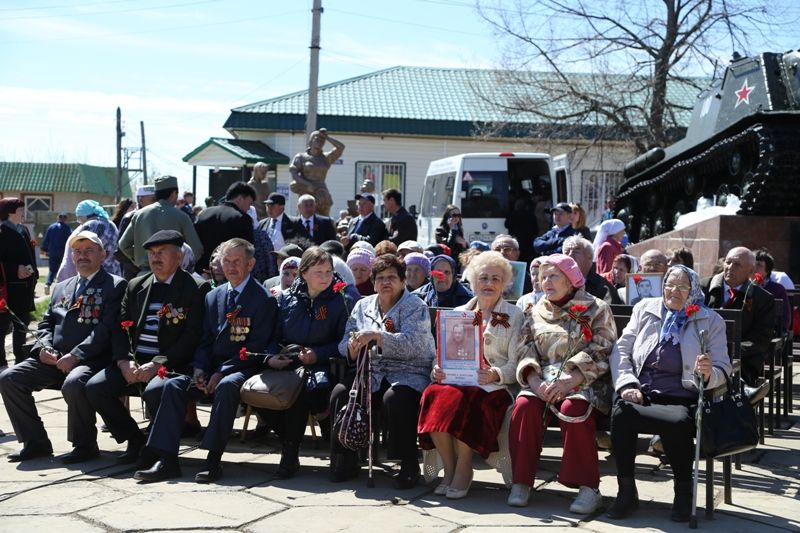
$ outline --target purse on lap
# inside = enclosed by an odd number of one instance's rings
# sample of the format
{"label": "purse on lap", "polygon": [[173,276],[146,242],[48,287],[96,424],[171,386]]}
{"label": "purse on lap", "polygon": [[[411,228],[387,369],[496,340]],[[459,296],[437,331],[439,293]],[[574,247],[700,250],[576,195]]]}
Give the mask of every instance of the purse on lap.
{"label": "purse on lap", "polygon": [[724,395],[720,401],[714,402],[708,398],[704,398],[702,409],[701,449],[705,458],[719,457],[741,453],[755,448],[759,441],[758,427],[755,413],[753,408],[738,385],[735,389],[731,379],[726,375],[727,389]]}
{"label": "purse on lap", "polygon": [[[292,406],[297,399],[307,379],[307,370],[304,366],[291,370],[276,370],[269,367],[260,374],[250,377],[242,386],[240,393],[241,400],[252,407],[273,410],[286,410]],[[302,348],[298,345],[289,345],[282,349],[278,355],[283,355],[289,357],[296,357]]]}

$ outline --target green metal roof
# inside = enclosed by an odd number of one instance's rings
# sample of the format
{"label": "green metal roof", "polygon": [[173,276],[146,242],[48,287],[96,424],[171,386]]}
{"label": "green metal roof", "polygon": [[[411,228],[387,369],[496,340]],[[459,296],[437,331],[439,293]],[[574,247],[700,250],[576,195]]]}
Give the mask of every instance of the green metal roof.
{"label": "green metal roof", "polygon": [[251,164],[259,162],[263,162],[267,164],[289,164],[289,158],[285,155],[274,150],[265,144],[259,141],[231,139],[213,137],[182,158],[185,163],[211,145],[215,145],[246,161],[246,163]]}
{"label": "green metal roof", "polygon": [[[6,193],[15,191],[36,192],[67,192],[74,193],[83,192],[92,194],[112,197],[116,195],[116,168],[94,166],[76,163],[44,163],[0,162],[0,189]],[[131,189],[127,170],[123,170],[122,177],[122,196],[131,196]]]}
{"label": "green metal roof", "polygon": [[[322,86],[318,93],[318,125],[339,132],[364,133],[389,133],[446,136],[472,136],[484,125],[505,124],[497,135],[513,137],[544,133],[557,126],[565,136],[590,136],[605,124],[605,118],[593,115],[561,124],[554,124],[530,113],[511,110],[513,99],[526,98],[538,103],[549,102],[546,107],[552,114],[565,115],[575,110],[567,100],[555,100],[541,85],[559,83],[554,74],[492,70],[411,67],[394,67],[388,69]],[[227,130],[255,130],[304,131],[308,92],[302,91],[233,109],[224,126]],[[645,86],[643,78],[578,73],[569,75],[572,84],[604,96],[620,87]],[[667,90],[670,102],[689,109],[676,114],[678,126],[686,128],[700,87],[706,86],[708,80],[694,79],[684,83],[671,83]],[[620,105],[633,104],[647,107],[649,93],[643,90],[630,102],[620,101]],[[646,126],[643,120],[636,125]]]}

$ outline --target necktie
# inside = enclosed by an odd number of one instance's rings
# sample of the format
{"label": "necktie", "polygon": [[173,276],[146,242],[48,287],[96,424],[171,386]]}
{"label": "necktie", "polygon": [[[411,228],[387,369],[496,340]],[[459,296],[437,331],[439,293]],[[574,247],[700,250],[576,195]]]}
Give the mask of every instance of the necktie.
{"label": "necktie", "polygon": [[737,290],[731,287],[729,287],[728,292],[728,301],[726,305],[727,308],[732,307],[735,299],[738,292]]}
{"label": "necktie", "polygon": [[306,229],[309,235],[312,236],[311,222],[310,219],[305,221]]}
{"label": "necktie", "polygon": [[228,291],[226,307],[226,311],[229,312],[235,308],[237,296],[239,291],[233,290]]}
{"label": "necktie", "polygon": [[355,225],[353,229],[352,234],[358,234],[362,223],[363,219],[359,218]]}
{"label": "necktie", "polygon": [[75,292],[73,296],[73,303],[81,296],[82,296],[88,283],[88,279],[82,276],[77,283]]}
{"label": "necktie", "polygon": [[277,224],[277,223],[276,219],[271,219],[269,226],[269,232],[271,235],[274,234]]}

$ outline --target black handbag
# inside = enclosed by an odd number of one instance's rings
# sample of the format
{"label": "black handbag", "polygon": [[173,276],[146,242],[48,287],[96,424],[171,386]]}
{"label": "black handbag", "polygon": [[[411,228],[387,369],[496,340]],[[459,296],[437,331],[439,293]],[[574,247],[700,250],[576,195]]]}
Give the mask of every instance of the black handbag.
{"label": "black handbag", "polygon": [[363,348],[358,358],[356,374],[353,384],[349,393],[347,404],[337,413],[334,424],[334,434],[344,448],[354,451],[367,448],[370,440],[369,414],[366,407],[370,400],[369,377],[367,369],[369,353]]}
{"label": "black handbag", "polygon": [[721,400],[716,402],[706,397],[700,407],[702,410],[701,450],[704,458],[722,457],[741,453],[755,448],[759,441],[758,427],[755,413],[753,408],[742,391],[738,380],[735,389],[731,379],[726,376],[727,388]]}

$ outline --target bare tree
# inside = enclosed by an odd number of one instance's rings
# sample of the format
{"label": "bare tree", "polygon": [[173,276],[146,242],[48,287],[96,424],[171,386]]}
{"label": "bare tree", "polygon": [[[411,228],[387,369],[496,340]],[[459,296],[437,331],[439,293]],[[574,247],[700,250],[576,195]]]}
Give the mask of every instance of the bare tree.
{"label": "bare tree", "polygon": [[[706,85],[720,62],[718,51],[724,48],[728,57],[735,49],[749,54],[748,38],[758,34],[760,42],[770,41],[763,35],[763,28],[775,28],[766,0],[603,0],[478,0],[478,12],[495,30],[503,46],[503,69],[498,71],[498,88],[491,91],[476,89],[477,96],[509,116],[508,123],[538,122],[544,124],[529,133],[538,136],[562,128],[577,128],[593,140],[614,139],[631,141],[640,153],[655,145],[665,146],[680,137],[693,103],[692,99],[680,101],[674,97],[681,85],[694,89],[683,94],[694,94]],[[513,120],[527,114],[528,120]],[[594,74],[575,74],[580,71]]]}

